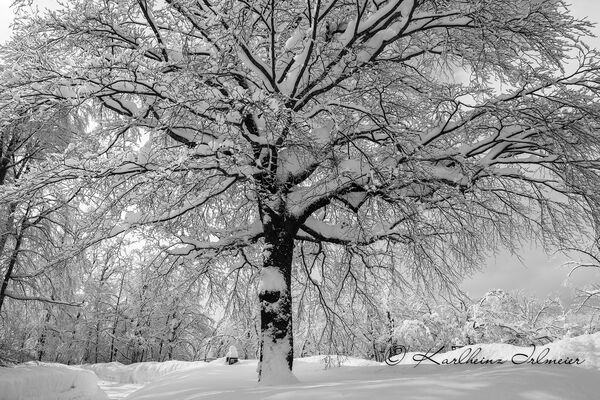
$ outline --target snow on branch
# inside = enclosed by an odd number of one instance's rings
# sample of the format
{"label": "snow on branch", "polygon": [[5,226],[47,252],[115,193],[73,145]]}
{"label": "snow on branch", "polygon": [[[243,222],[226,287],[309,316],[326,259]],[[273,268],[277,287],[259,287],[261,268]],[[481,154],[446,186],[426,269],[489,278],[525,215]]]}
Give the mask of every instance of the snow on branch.
{"label": "snow on branch", "polygon": [[237,181],[237,177],[226,178],[226,179],[203,191],[193,200],[185,200],[181,206],[165,212],[156,216],[147,216],[145,217],[140,214],[131,215],[123,222],[114,227],[110,233],[111,238],[127,231],[132,228],[139,226],[165,222],[179,217],[201,206],[216,196],[223,194],[226,191]]}
{"label": "snow on branch", "polygon": [[306,236],[300,233],[298,239],[311,241],[326,242],[337,244],[349,245],[353,244],[358,245],[369,245],[381,240],[408,241],[408,233],[402,231],[398,229],[401,221],[395,221],[391,223],[379,223],[368,231],[362,227],[358,226],[348,225],[344,223],[338,224],[332,224],[322,221],[320,221],[313,217],[309,217],[301,226],[301,230],[310,236]]}
{"label": "snow on branch", "polygon": [[84,303],[75,303],[56,300],[42,297],[21,295],[6,290],[4,293],[5,296],[15,300],[24,301],[35,301],[54,304],[67,306],[72,307],[81,307]]}
{"label": "snow on branch", "polygon": [[312,213],[330,202],[334,197],[346,194],[353,191],[358,191],[365,192],[361,188],[367,185],[370,179],[367,167],[363,167],[355,160],[348,160],[347,165],[340,168],[340,173],[337,179],[326,179],[309,186],[298,187],[289,194],[288,198],[291,212],[301,220]]}
{"label": "snow on branch", "polygon": [[[240,228],[223,233],[222,237],[215,240],[201,241],[189,238],[183,238],[181,242],[174,245],[166,252],[171,255],[183,256],[191,254],[193,252],[200,252],[204,250],[225,250],[234,248],[243,247],[255,242],[263,236],[263,229],[261,221],[257,220],[247,227]],[[218,237],[209,233],[208,237]]]}

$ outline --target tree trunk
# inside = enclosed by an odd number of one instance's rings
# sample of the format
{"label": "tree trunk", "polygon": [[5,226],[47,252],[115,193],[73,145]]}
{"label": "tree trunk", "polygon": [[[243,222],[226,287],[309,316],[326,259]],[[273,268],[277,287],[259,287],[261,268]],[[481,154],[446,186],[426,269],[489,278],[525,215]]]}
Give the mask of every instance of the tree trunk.
{"label": "tree trunk", "polygon": [[5,251],[5,247],[9,237],[12,233],[14,229],[13,225],[14,223],[14,213],[16,209],[16,202],[11,202],[6,212],[6,220],[2,220],[3,224],[0,227],[0,255]]}
{"label": "tree trunk", "polygon": [[125,273],[123,273],[121,278],[118,295],[116,300],[114,320],[112,329],[111,334],[111,341],[110,350],[109,354],[110,354],[109,362],[112,362],[114,357],[116,356],[115,337],[119,320],[118,319],[119,308],[124,284]]}
{"label": "tree trunk", "polygon": [[264,260],[259,288],[259,298],[261,313],[261,324],[259,370],[259,381],[263,384],[277,384],[293,382],[298,382],[292,373],[293,356],[292,307],[291,284],[291,278],[294,243],[294,237],[293,224],[282,222],[278,224],[264,224],[265,236]]}
{"label": "tree trunk", "polygon": [[177,320],[177,314],[175,310],[171,317],[172,317],[169,329],[171,330],[167,339],[167,354],[168,360],[172,360],[177,332],[182,323],[181,319]]}
{"label": "tree trunk", "polygon": [[42,332],[38,340],[38,348],[37,361],[43,361],[44,355],[45,355],[45,351],[47,335],[48,328],[47,328],[50,322],[51,318],[50,308],[47,308],[46,311],[45,322],[42,329]]}
{"label": "tree trunk", "polygon": [[94,363],[97,364],[98,363],[99,347],[100,332],[101,324],[100,318],[98,316],[98,320],[95,326],[95,340],[94,359]]}
{"label": "tree trunk", "polygon": [[0,288],[0,311],[1,311],[6,295],[7,288],[12,277],[13,272],[16,265],[22,242],[23,236],[23,227],[17,236],[15,246],[12,253],[5,273]]}

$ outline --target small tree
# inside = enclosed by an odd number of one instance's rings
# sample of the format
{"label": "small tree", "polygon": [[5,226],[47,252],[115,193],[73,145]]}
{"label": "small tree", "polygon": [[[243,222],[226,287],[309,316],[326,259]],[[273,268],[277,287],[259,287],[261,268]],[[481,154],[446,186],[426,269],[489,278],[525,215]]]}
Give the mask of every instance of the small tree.
{"label": "small tree", "polygon": [[420,320],[404,320],[401,325],[394,330],[394,338],[396,342],[407,346],[409,351],[427,351],[433,349],[435,341],[429,328]]}
{"label": "small tree", "polygon": [[[593,242],[592,246],[586,249],[576,248],[568,248],[567,250],[575,251],[583,257],[578,261],[573,260],[569,264],[573,266],[569,274],[569,278],[581,270],[587,270],[600,271],[600,238],[597,237]],[[577,289],[578,293],[577,297],[578,303],[577,311],[584,309],[599,310],[600,306],[599,302],[600,298],[600,283],[596,282],[590,282],[585,287]]]}

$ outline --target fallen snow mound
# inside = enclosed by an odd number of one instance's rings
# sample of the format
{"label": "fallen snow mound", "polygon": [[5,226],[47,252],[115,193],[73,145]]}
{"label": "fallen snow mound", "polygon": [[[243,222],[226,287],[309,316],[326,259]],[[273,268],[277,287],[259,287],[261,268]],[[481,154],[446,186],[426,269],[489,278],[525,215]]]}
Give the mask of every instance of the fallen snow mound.
{"label": "fallen snow mound", "polygon": [[155,380],[172,372],[177,371],[207,366],[208,362],[200,361],[195,362],[179,361],[174,361],[156,362],[144,362],[127,365],[117,362],[82,365],[80,367],[94,372],[100,379],[113,382],[137,384],[150,382]]}
{"label": "fallen snow mound", "polygon": [[0,367],[0,400],[106,400],[108,396],[98,387],[98,379],[94,373],[80,368],[59,364],[45,363],[27,363],[11,367]]}

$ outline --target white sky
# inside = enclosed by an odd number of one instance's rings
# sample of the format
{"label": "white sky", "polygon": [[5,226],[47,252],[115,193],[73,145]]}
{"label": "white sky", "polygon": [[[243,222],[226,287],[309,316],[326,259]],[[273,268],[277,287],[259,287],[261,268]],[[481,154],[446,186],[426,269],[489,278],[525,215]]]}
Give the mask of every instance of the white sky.
{"label": "white sky", "polygon": [[[567,259],[559,255],[546,255],[540,248],[526,246],[518,252],[522,262],[517,255],[511,255],[505,251],[500,251],[496,257],[490,257],[487,267],[481,272],[466,280],[462,286],[471,296],[478,297],[491,289],[500,288],[506,290],[513,290],[522,289],[527,293],[542,296],[553,294],[565,295],[568,291],[564,286],[565,277],[569,269],[563,265]],[[571,10],[578,17],[587,18],[593,22],[600,23],[600,0],[571,0]],[[9,24],[11,23],[13,15],[10,6],[13,0],[0,0],[0,43],[6,42],[10,34]],[[576,273],[571,281],[575,287],[579,287],[588,282],[600,282],[600,272],[588,272]],[[56,5],[56,0],[34,0],[41,8]],[[596,37],[587,41],[596,47],[600,47],[600,38]],[[600,37],[600,26],[593,31]]]}

